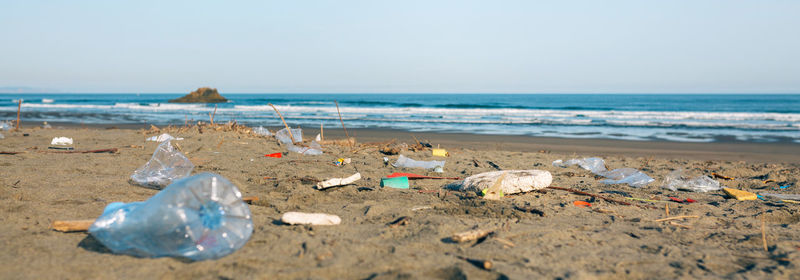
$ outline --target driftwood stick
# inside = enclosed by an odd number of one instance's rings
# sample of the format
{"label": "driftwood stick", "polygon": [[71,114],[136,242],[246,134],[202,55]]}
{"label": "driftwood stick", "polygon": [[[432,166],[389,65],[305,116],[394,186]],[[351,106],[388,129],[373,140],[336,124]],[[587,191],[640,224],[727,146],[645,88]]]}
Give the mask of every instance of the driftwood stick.
{"label": "driftwood stick", "polygon": [[18,106],[16,124],[15,131],[19,131],[21,115],[21,110],[22,98],[21,98],[19,99],[18,100]]}
{"label": "driftwood stick", "polygon": [[340,111],[338,101],[336,101],[334,100],[335,105],[336,103],[337,111],[338,115],[344,131],[345,133],[346,138],[350,138],[343,121]]}
{"label": "driftwood stick", "polygon": [[215,107],[213,113],[214,114],[209,114],[210,118],[210,121],[211,125],[214,125],[214,122],[215,114],[217,110],[217,106],[215,103]]}
{"label": "driftwood stick", "polygon": [[282,115],[279,111],[272,103],[268,103],[268,105],[272,107],[276,112],[279,116],[288,132],[291,138],[291,140],[294,144],[294,138],[290,128],[284,119]]}
{"label": "driftwood stick", "polygon": [[673,220],[691,218],[698,218],[700,217],[695,215],[692,215],[688,216],[677,216],[660,219],[654,220],[652,221],[656,222],[660,222]]}
{"label": "driftwood stick", "polygon": [[602,199],[608,201],[613,202],[624,205],[632,205],[632,204],[622,201],[616,200],[602,196],[589,193],[572,189],[567,188],[555,187],[551,186],[547,188],[566,191],[578,194],[585,195],[593,197]]}
{"label": "driftwood stick", "polygon": [[83,232],[88,231],[89,227],[93,224],[95,220],[70,220],[68,221],[55,221],[51,224],[51,228],[56,231],[63,232]]}
{"label": "driftwood stick", "polygon": [[23,152],[16,152],[4,151],[0,151],[0,154],[9,155],[14,155],[22,153],[25,153]]}
{"label": "driftwood stick", "polygon": [[61,153],[66,154],[81,153],[85,154],[86,153],[117,153],[119,149],[115,148],[111,148],[109,149],[88,150],[81,150],[61,151],[44,151],[42,152],[49,153]]}
{"label": "driftwood stick", "polygon": [[321,123],[320,126],[320,140],[323,141],[324,141],[324,130],[323,123]]}
{"label": "driftwood stick", "polygon": [[765,252],[769,252],[766,238],[765,219],[765,217],[762,213],[761,217],[762,223],[761,229],[763,246]]}
{"label": "driftwood stick", "polygon": [[485,237],[494,232],[494,230],[485,230],[475,229],[477,230],[472,230],[464,232],[454,234],[450,239],[456,242],[466,242],[476,240]]}

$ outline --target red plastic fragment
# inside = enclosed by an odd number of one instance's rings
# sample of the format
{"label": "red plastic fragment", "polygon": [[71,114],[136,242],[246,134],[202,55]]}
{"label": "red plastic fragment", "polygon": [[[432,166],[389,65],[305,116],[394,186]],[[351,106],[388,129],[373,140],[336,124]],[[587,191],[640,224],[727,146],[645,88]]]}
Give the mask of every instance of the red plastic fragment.
{"label": "red plastic fragment", "polygon": [[575,201],[572,203],[576,206],[581,207],[591,207],[591,204],[589,202],[583,201]]}
{"label": "red plastic fragment", "polygon": [[671,200],[679,203],[683,203],[684,201],[680,199],[673,197],[667,197]]}
{"label": "red plastic fragment", "polygon": [[266,154],[265,157],[281,158],[282,156],[282,154],[280,153],[273,153],[271,154]]}
{"label": "red plastic fragment", "polygon": [[686,201],[688,203],[693,203],[697,201],[690,198],[687,198]]}

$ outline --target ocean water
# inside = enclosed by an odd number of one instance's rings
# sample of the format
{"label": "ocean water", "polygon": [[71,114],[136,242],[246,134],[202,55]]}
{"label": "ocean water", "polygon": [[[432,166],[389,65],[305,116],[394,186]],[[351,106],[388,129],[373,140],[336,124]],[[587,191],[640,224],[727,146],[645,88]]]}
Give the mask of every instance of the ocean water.
{"label": "ocean water", "polygon": [[[327,127],[340,127],[335,100],[339,102],[341,113],[348,128],[388,128],[419,132],[445,132],[505,135],[522,135],[573,138],[601,138],[645,141],[658,140],[685,142],[741,141],[754,142],[789,142],[800,143],[800,94],[789,95],[651,94],[223,94],[230,102],[218,105],[214,121],[223,122],[231,120],[253,126],[282,127],[282,123],[268,103],[276,105],[291,126],[318,127],[322,123]],[[22,112],[25,121],[40,121],[97,124],[183,124],[186,119],[191,121],[208,120],[208,114],[214,111],[214,104],[174,104],[166,102],[184,94],[0,94],[0,121],[16,119],[17,99],[23,98]]]}

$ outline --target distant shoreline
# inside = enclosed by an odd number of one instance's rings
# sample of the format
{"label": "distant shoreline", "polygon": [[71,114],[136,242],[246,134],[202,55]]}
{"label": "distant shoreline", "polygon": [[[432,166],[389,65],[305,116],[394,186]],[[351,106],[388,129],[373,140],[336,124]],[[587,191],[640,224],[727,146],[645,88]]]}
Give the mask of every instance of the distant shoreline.
{"label": "distant shoreline", "polygon": [[[382,142],[394,139],[398,142],[413,143],[414,137],[447,147],[456,147],[477,150],[571,153],[577,157],[600,156],[617,156],[650,157],[699,160],[800,163],[800,144],[789,141],[764,143],[738,141],[730,139],[720,139],[716,142],[704,143],[678,142],[659,140],[644,141],[586,138],[563,138],[516,135],[493,135],[458,133],[428,132],[413,132],[393,129],[371,128],[348,128],[348,134],[352,137],[356,137],[359,143]],[[150,124],[90,124],[47,122],[54,128],[62,127],[66,129],[84,128],[89,129],[149,129]],[[341,127],[325,127],[325,137],[337,139],[346,137]],[[302,127],[304,139],[310,139],[320,132],[318,127]],[[41,127],[41,122],[23,122],[23,128]],[[269,127],[273,132],[283,127]],[[174,124],[179,127],[184,124]]]}

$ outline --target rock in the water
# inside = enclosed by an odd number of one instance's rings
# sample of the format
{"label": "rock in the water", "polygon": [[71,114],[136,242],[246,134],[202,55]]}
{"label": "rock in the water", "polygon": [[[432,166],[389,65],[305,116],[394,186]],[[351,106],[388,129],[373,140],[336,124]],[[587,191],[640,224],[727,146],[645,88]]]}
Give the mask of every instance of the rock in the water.
{"label": "rock in the water", "polygon": [[202,87],[196,90],[185,96],[175,99],[169,100],[170,103],[223,103],[228,101],[227,99],[221,96],[215,88]]}

